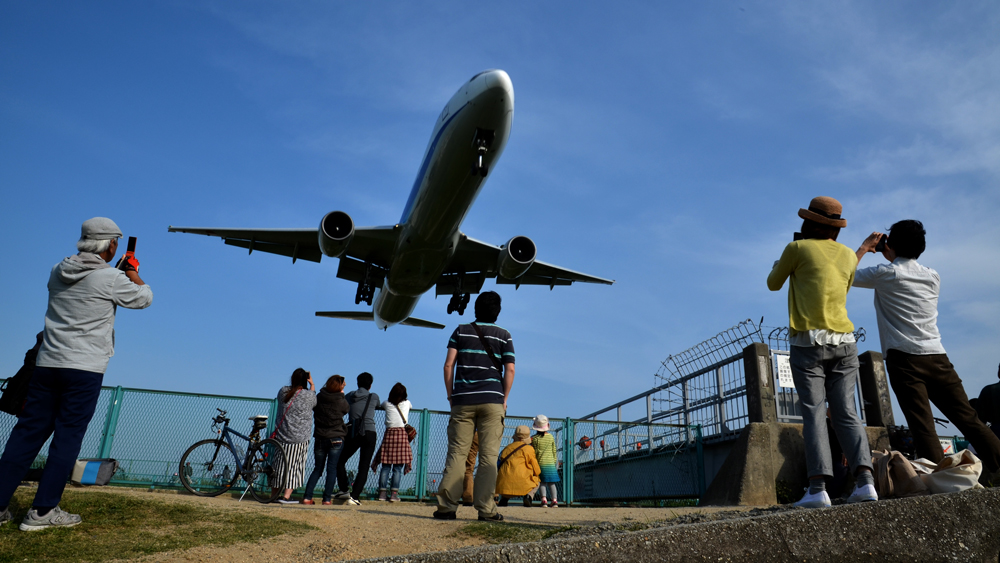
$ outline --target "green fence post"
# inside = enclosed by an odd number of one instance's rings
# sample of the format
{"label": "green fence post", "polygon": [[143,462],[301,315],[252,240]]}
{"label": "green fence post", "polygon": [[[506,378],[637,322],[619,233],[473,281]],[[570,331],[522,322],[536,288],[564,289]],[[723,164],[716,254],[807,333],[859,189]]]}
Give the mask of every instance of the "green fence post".
{"label": "green fence post", "polygon": [[417,437],[418,445],[416,487],[416,494],[417,500],[422,500],[427,494],[427,476],[429,452],[430,428],[430,414],[429,410],[425,408],[420,413],[420,420]]}
{"label": "green fence post", "polygon": [[702,426],[700,425],[694,425],[695,429],[696,443],[697,472],[698,476],[698,487],[699,497],[703,496],[706,491],[704,454],[703,449],[702,430]]}
{"label": "green fence post", "polygon": [[564,422],[564,461],[563,465],[564,489],[564,500],[567,505],[571,505],[574,499],[574,479],[575,457],[575,428],[573,419],[567,417]]}
{"label": "green fence post", "polygon": [[269,422],[267,432],[267,436],[269,436],[276,430],[278,411],[278,402],[277,398],[270,400],[271,405],[270,410]]}
{"label": "green fence post", "polygon": [[122,386],[117,386],[114,390],[111,398],[109,402],[102,438],[100,450],[98,458],[110,458],[114,436],[116,431],[124,390]]}

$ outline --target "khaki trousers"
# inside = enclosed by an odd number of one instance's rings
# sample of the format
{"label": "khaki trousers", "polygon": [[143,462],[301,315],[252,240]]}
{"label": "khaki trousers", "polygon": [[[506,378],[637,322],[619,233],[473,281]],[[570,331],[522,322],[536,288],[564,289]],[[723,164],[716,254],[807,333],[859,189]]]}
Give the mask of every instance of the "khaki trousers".
{"label": "khaki trousers", "polygon": [[473,500],[474,481],[473,477],[479,448],[478,437],[478,431],[473,436],[472,445],[466,460],[465,471],[465,475],[462,498],[464,504],[472,504]]}
{"label": "khaki trousers", "polygon": [[475,473],[473,492],[473,504],[479,514],[488,517],[496,514],[494,495],[496,486],[497,470],[496,464],[499,453],[504,426],[504,409],[502,404],[453,405],[448,428],[448,453],[444,472],[437,496],[439,512],[455,512],[461,503],[465,473],[465,464],[471,448],[474,435],[478,429],[479,443],[478,467]]}

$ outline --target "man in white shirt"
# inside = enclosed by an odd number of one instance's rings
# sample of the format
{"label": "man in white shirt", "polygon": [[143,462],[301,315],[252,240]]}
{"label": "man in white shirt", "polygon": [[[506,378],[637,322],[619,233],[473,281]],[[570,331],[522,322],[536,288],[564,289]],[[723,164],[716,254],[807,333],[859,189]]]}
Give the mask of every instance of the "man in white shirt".
{"label": "man in white shirt", "polygon": [[[919,264],[916,260],[925,249],[925,231],[921,222],[914,220],[903,220],[894,224],[881,252],[890,263],[856,270],[853,286],[875,289],[874,301],[881,343],[891,385],[913,435],[917,455],[939,463],[944,456],[935,428],[930,401],[960,430],[976,449],[985,465],[984,479],[1000,470],[1000,440],[979,419],[943,347],[936,323],[940,277],[936,271]],[[865,253],[874,252],[884,234],[875,232],[864,241],[857,251],[859,264]]]}

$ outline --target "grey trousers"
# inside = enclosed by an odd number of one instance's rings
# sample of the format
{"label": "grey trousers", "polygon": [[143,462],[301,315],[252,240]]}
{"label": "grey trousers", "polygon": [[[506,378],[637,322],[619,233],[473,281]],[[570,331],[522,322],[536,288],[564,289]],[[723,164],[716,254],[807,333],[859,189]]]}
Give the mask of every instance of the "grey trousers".
{"label": "grey trousers", "polygon": [[809,347],[791,346],[790,355],[790,365],[802,412],[808,477],[833,476],[832,459],[826,422],[826,402],[829,403],[831,421],[838,440],[848,461],[852,475],[861,467],[872,468],[872,458],[867,435],[855,408],[855,389],[858,379],[859,364],[856,345],[852,343],[838,346],[813,346]]}

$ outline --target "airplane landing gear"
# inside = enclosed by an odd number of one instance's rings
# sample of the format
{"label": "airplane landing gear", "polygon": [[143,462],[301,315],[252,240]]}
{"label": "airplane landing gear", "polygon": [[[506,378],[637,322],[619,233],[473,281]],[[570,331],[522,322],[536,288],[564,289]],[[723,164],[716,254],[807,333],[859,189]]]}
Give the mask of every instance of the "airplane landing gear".
{"label": "airplane landing gear", "polygon": [[456,293],[452,297],[447,308],[447,313],[458,312],[459,315],[463,315],[470,300],[471,296],[467,293],[464,294]]}
{"label": "airplane landing gear", "polygon": [[489,130],[485,130],[477,128],[471,145],[476,149],[476,156],[472,168],[472,174],[478,174],[485,178],[488,173],[488,167],[484,162],[484,158],[487,152],[490,148],[495,137],[495,131]]}
{"label": "airplane landing gear", "polygon": [[367,305],[372,305],[374,295],[376,287],[375,283],[376,279],[376,268],[368,261],[365,267],[365,274],[363,279],[359,284],[356,294],[355,303],[360,304],[363,300]]}

